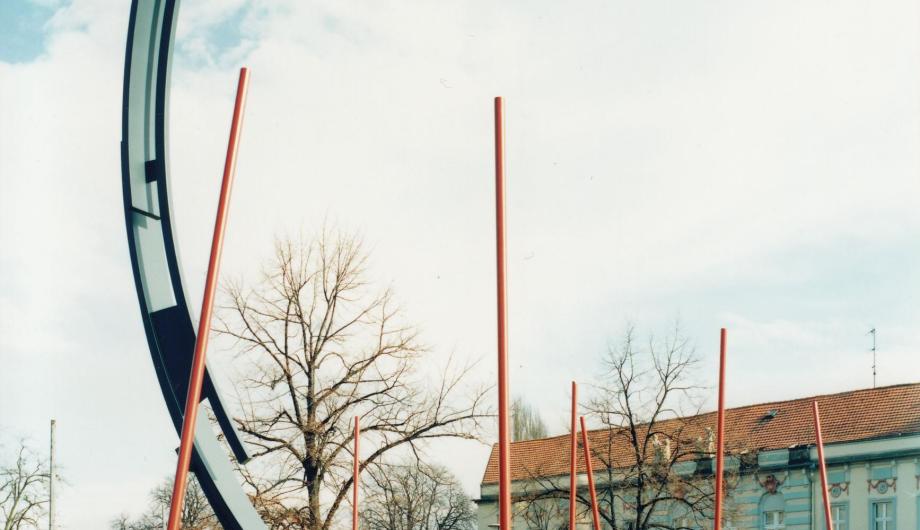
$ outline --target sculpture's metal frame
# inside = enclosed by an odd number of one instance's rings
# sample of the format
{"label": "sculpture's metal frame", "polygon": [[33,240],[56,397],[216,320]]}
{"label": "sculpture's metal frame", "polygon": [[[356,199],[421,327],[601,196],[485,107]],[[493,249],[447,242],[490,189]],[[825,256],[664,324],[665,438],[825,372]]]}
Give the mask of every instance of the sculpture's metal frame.
{"label": "sculpture's metal frame", "polygon": [[[123,192],[128,244],[142,318],[154,366],[165,401],[177,433],[181,431],[190,370],[196,339],[195,329],[182,282],[168,195],[168,120],[171,59],[179,0],[132,0],[126,51],[121,149]],[[198,413],[192,468],[221,525],[228,530],[262,530],[266,528],[239,483],[234,469],[203,412]],[[204,378],[203,399],[208,401],[227,442],[238,462],[245,463],[249,455],[225,408],[209,371]]]}

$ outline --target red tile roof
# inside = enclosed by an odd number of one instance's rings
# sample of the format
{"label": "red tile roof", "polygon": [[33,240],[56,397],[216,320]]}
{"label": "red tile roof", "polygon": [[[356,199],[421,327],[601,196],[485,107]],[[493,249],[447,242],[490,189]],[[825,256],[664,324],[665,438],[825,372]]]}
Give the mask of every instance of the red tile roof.
{"label": "red tile roof", "polygon": [[[916,433],[920,433],[920,383],[916,383],[853,391],[726,409],[726,448],[743,447],[752,450],[767,450],[814,444],[814,437],[811,404],[816,398],[819,403],[825,444],[830,444]],[[569,435],[511,443],[511,469],[512,481],[536,477],[568,474]],[[630,447],[623,441],[611,441],[607,429],[588,431],[593,452],[607,453],[607,443],[614,444],[609,448],[616,465],[629,466]],[[715,429],[716,413],[712,412],[680,419],[665,420],[657,425],[663,432],[684,425],[684,435],[704,436],[706,426]],[[487,464],[482,484],[498,483],[498,446],[494,444]],[[595,470],[603,469],[604,463],[596,457],[591,460]],[[584,472],[584,458],[579,454],[578,472]],[[770,411],[776,411],[775,418],[766,419]]]}

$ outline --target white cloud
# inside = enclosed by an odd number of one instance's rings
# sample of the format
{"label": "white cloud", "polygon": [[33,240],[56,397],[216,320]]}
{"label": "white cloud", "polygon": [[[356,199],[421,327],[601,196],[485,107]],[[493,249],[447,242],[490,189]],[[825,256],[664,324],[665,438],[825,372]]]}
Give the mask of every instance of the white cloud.
{"label": "white cloud", "polygon": [[[491,96],[507,96],[511,335],[514,390],[538,402],[549,419],[565,404],[569,379],[591,380],[595,357],[628,317],[652,327],[681,313],[704,353],[711,352],[718,325],[729,325],[738,365],[759,376],[739,375],[737,403],[865,385],[865,354],[858,342],[868,322],[885,329],[887,381],[903,377],[895,368],[920,346],[916,312],[883,313],[870,289],[855,291],[833,316],[829,304],[871,265],[860,259],[845,274],[832,266],[848,254],[827,249],[834,241],[879,242],[870,250],[910,291],[920,287],[917,277],[905,273],[900,246],[918,235],[918,54],[916,6],[911,2],[713,3],[456,3],[226,2],[186,0],[181,10],[172,100],[173,203],[189,295],[199,299],[237,71],[243,63],[252,67],[252,83],[225,257],[226,273],[253,272],[276,234],[317,227],[327,217],[363,231],[373,249],[374,273],[395,290],[438,351],[484,358],[478,375],[492,377],[494,344]],[[122,225],[118,150],[126,7],[99,0],[74,0],[51,19],[48,50],[35,63],[0,66],[0,332],[2,356],[15,358],[0,375],[0,417],[18,429],[42,434],[48,416],[58,414],[73,488],[65,494],[65,511],[73,528],[99,528],[113,509],[85,501],[118,493],[119,505],[135,509],[170,467],[174,440],[156,388],[137,316]],[[480,478],[485,449],[448,447],[434,453],[471,451],[459,473],[472,492]],[[230,51],[214,45],[215,31],[238,22],[242,43]],[[27,391],[45,376],[56,390],[21,403],[9,394]],[[837,371],[812,384],[799,373],[832,363]],[[100,431],[116,443],[99,446]]]}

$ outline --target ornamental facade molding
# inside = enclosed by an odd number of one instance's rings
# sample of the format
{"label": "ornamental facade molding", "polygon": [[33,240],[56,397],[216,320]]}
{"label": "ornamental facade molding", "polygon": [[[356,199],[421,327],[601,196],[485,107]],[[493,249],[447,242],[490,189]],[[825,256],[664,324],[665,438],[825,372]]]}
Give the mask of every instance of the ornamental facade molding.
{"label": "ornamental facade molding", "polygon": [[772,494],[776,494],[781,486],[785,481],[785,477],[782,481],[774,474],[768,474],[762,481],[759,476],[759,475],[755,477],[756,481],[761,485],[767,493]]}
{"label": "ornamental facade molding", "polygon": [[888,493],[889,489],[894,492],[896,491],[897,478],[889,478],[887,479],[880,479],[876,480],[870,479],[867,480],[867,490],[870,494],[873,490],[877,493],[882,494]]}
{"label": "ornamental facade molding", "polygon": [[849,485],[849,481],[844,481],[842,482],[837,482],[828,484],[828,490],[833,498],[838,498],[845,493],[848,497]]}

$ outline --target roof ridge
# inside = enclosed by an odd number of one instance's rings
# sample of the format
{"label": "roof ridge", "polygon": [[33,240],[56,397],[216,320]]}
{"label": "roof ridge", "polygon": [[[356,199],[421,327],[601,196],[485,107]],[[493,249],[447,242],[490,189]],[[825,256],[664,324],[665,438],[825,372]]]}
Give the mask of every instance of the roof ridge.
{"label": "roof ridge", "polygon": [[[760,403],[756,403],[726,408],[726,412],[731,411],[736,411],[770,405],[777,405],[816,399],[840,396],[848,394],[865,393],[885,390],[902,387],[910,387],[915,386],[920,387],[920,382],[914,382],[912,383],[902,383],[870,388],[863,388],[823,394]],[[519,445],[533,443],[541,443],[562,438],[566,438],[570,437],[570,432],[558,435],[510,442],[513,445]],[[713,410],[687,416],[678,416],[657,420],[656,423],[660,423],[678,420],[690,420],[714,414],[718,411]],[[608,427],[600,428],[588,429],[588,434],[607,431]],[[637,426],[647,425],[647,422],[637,424]],[[491,445],[496,446],[497,442]]]}
{"label": "roof ridge", "polygon": [[[570,435],[570,433],[565,433],[563,434],[555,435],[542,438],[535,438],[524,440],[512,441],[511,444],[514,445],[520,445],[532,443],[545,442],[551,440],[562,438],[568,438]],[[491,445],[497,445],[497,441]],[[589,433],[593,430],[589,429]]]}
{"label": "roof ridge", "polygon": [[[920,386],[920,382],[915,382],[911,383],[902,383],[878,387],[856,389],[794,398],[782,400],[771,401],[760,403],[756,403],[727,408],[726,410],[737,410],[769,405],[788,403],[821,398],[825,398],[867,392],[865,393],[891,389],[901,387]],[[715,410],[695,415],[700,416],[717,412]],[[691,418],[695,416],[688,416],[687,418]]]}
{"label": "roof ridge", "polygon": [[[825,443],[842,443],[908,434],[912,436],[920,435],[920,381],[870,388],[864,388],[730,407],[726,424],[726,440],[745,443],[760,450],[768,450],[790,447],[812,439],[810,400],[820,401],[829,420],[825,426]],[[564,455],[571,432],[550,437],[519,441],[512,444],[511,480],[518,480],[535,470],[546,477],[564,473],[569,460]],[[701,436],[705,427],[715,425],[716,411],[708,411],[689,415],[674,415],[658,421],[663,432],[670,432],[682,423],[692,430],[687,436]],[[601,447],[610,452],[610,465],[627,462],[630,457],[628,443],[620,437],[604,438],[610,427],[589,430],[589,436]],[[481,484],[492,484],[498,481],[498,463],[497,446],[493,445]],[[764,414],[774,409],[779,411],[780,420],[764,422]],[[646,423],[639,428],[644,429],[650,424]]]}

